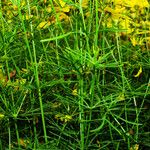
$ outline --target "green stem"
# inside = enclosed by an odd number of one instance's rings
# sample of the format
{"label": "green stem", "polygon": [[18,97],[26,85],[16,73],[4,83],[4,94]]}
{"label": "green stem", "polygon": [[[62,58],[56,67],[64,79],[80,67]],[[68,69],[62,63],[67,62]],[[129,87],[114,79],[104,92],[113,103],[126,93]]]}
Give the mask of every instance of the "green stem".
{"label": "green stem", "polygon": [[84,135],[85,137],[84,133],[85,135],[84,130],[84,124],[83,119],[84,121],[84,115],[83,102],[84,102],[83,95],[83,77],[80,76],[80,77],[79,81],[80,79],[79,86],[80,87],[79,92],[80,97],[79,104],[79,113],[80,127],[80,141],[81,139],[80,148],[82,150],[84,150]]}
{"label": "green stem", "polygon": [[[32,42],[33,53],[34,63],[36,65],[32,66],[34,67],[34,72],[36,83],[38,95],[40,104],[40,107],[42,119],[43,128],[45,141],[46,145],[48,143],[47,136],[45,121],[43,106],[42,96],[41,91],[39,77],[38,71],[38,67],[36,52],[34,37],[33,28],[32,21],[30,24],[31,32],[31,34],[33,38],[31,39],[33,39]],[[31,14],[29,1],[27,0],[28,6],[29,17]]]}
{"label": "green stem", "polygon": [[[83,86],[84,82],[83,77],[83,68],[80,68],[80,73],[78,81],[79,79],[79,98],[80,96],[79,105],[79,112],[80,128],[80,141],[81,139],[80,144],[80,150],[84,150],[85,148],[85,144],[84,140],[85,136],[84,124],[83,119],[84,121],[84,109],[83,107],[84,103],[84,99],[83,94],[84,96],[83,90]],[[80,58],[82,66],[84,66],[83,57],[83,47],[82,38],[82,34],[80,34]],[[81,30],[82,32],[82,27],[80,27],[80,33],[82,33]]]}
{"label": "green stem", "polygon": [[15,119],[15,127],[17,139],[18,145],[20,150],[20,141],[18,128],[16,121]]}

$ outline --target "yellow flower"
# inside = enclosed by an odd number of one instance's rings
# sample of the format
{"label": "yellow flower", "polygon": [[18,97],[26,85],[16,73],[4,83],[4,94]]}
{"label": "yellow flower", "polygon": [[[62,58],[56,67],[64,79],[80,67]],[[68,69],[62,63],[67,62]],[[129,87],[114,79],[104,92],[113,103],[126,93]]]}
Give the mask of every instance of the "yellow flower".
{"label": "yellow flower", "polygon": [[139,43],[137,41],[135,37],[136,36],[134,36],[130,38],[132,45],[135,46]]}
{"label": "yellow flower", "polygon": [[130,150],[139,150],[139,144],[135,144],[134,146],[130,147]]}
{"label": "yellow flower", "polygon": [[[64,2],[64,0],[59,0],[59,4],[56,5],[61,5],[57,7],[55,7],[56,12],[69,12],[70,11],[70,6],[67,5],[66,2]],[[60,7],[61,6],[61,7]]]}
{"label": "yellow flower", "polygon": [[4,118],[4,114],[0,113],[0,119]]}
{"label": "yellow flower", "polygon": [[133,76],[135,77],[139,77],[142,73],[142,67],[140,65],[140,68],[136,75]]}
{"label": "yellow flower", "polygon": [[72,120],[72,116],[68,115],[59,114],[55,115],[55,119],[59,120],[66,123],[67,122],[71,121]]}
{"label": "yellow flower", "polygon": [[131,19],[129,17],[125,16],[124,15],[120,21],[119,26],[122,28],[120,29],[124,29],[127,31],[125,33],[129,34],[133,32],[134,31],[133,27],[132,29],[130,25],[131,23]]}
{"label": "yellow flower", "polygon": [[82,6],[83,8],[87,8],[88,6],[88,0],[82,0]]}
{"label": "yellow flower", "polygon": [[44,21],[40,23],[37,27],[37,29],[39,29],[44,28],[44,29],[51,25],[52,24],[48,21]]}
{"label": "yellow flower", "polygon": [[72,120],[72,116],[68,115],[65,115],[64,117],[64,121],[65,123]]}
{"label": "yellow flower", "polygon": [[65,21],[69,21],[69,16],[64,13],[60,13],[59,18],[60,21],[65,20]]}
{"label": "yellow flower", "polygon": [[52,9],[51,5],[49,5],[46,7],[46,11],[49,13],[53,12],[52,11]]}
{"label": "yellow flower", "polygon": [[19,142],[20,143],[16,142],[17,146],[19,143],[22,147],[26,148],[29,143],[30,143],[29,140],[28,140],[21,138],[20,137]]}
{"label": "yellow flower", "polygon": [[139,6],[140,9],[141,7],[141,9],[145,7],[149,7],[149,4],[147,0],[131,0],[133,1],[129,0],[124,0],[125,3],[128,7],[132,7]]}
{"label": "yellow flower", "polygon": [[72,95],[77,96],[78,95],[77,90],[78,89],[74,89],[72,92]]}
{"label": "yellow flower", "polygon": [[67,3],[62,0],[59,0],[59,2],[62,8],[63,7],[66,5],[66,4]]}
{"label": "yellow flower", "polygon": [[124,93],[120,93],[118,97],[117,96],[118,101],[124,101],[125,99],[125,97]]}
{"label": "yellow flower", "polygon": [[108,3],[113,2],[115,4],[113,5],[118,5],[119,4],[120,5],[124,3],[124,0],[107,0]]}
{"label": "yellow flower", "polygon": [[0,65],[0,83],[5,84],[6,80],[6,76],[4,76],[2,69],[2,65]]}

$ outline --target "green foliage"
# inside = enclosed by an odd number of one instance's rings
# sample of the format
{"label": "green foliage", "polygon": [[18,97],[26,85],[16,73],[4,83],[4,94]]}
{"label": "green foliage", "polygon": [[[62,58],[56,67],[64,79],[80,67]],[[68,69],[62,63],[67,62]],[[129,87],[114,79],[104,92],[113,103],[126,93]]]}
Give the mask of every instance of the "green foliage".
{"label": "green foliage", "polygon": [[149,77],[150,69],[149,4],[147,0],[140,2],[136,0],[132,3],[127,0],[107,0],[103,1],[85,0],[46,0],[34,1],[24,0],[20,1],[14,0],[10,1],[0,0],[0,7],[0,74],[0,149],[4,149],[15,150],[20,149],[57,150],[120,149],[149,149],[150,145],[149,117],[150,79]]}

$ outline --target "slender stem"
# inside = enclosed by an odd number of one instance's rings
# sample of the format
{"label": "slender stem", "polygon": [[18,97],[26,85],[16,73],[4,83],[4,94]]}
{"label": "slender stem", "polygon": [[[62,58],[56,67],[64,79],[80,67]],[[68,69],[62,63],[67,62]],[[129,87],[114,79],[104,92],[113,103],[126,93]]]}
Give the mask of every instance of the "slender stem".
{"label": "slender stem", "polygon": [[[78,81],[79,79],[79,98],[80,96],[79,105],[79,112],[80,128],[80,141],[81,139],[80,144],[80,149],[83,150],[85,149],[85,144],[84,140],[85,136],[84,121],[83,123],[84,117],[84,110],[83,106],[84,104],[83,91],[83,86],[84,82],[83,77],[83,69],[84,65],[83,56],[84,55],[83,52],[83,47],[82,38],[82,34],[80,34],[80,40],[79,38],[80,42],[79,41],[80,46],[79,44],[80,50],[80,61],[82,62],[80,62],[82,66],[80,69],[80,73],[79,77]],[[82,25],[80,28],[80,33],[83,33],[81,32],[82,30]],[[81,3],[82,1],[80,0],[80,6],[81,8]]]}
{"label": "slender stem", "polygon": [[20,141],[18,128],[16,121],[15,119],[15,127],[17,139],[18,145],[20,150]]}
{"label": "slender stem", "polygon": [[95,49],[98,45],[98,31],[99,27],[98,23],[99,23],[98,10],[98,2],[99,1],[95,0],[95,10],[96,18],[96,22],[95,20],[96,27],[95,32],[96,30],[95,37],[95,45],[94,43]]}
{"label": "slender stem", "polygon": [[11,150],[11,134],[10,130],[9,119],[8,120],[8,129],[9,141],[9,150]]}
{"label": "slender stem", "polygon": [[[32,44],[33,52],[34,64],[36,64],[32,67],[34,67],[34,72],[36,83],[38,95],[40,104],[40,107],[42,119],[43,128],[45,141],[46,145],[48,143],[47,136],[45,121],[44,115],[43,104],[41,91],[39,77],[38,70],[38,66],[36,52],[34,37],[32,21],[31,20],[30,26],[31,30],[31,34],[33,38],[32,39]],[[31,14],[30,5],[29,0],[27,0],[28,6],[28,11],[30,17]]]}
{"label": "slender stem", "polygon": [[83,94],[83,77],[80,76],[79,79],[80,80],[79,85],[80,88],[79,91],[80,98],[79,103],[79,113],[80,127],[80,140],[81,138],[80,149],[83,150],[84,150],[84,139],[85,135],[84,130],[84,121],[83,123],[84,118],[84,114],[83,101],[84,103]]}

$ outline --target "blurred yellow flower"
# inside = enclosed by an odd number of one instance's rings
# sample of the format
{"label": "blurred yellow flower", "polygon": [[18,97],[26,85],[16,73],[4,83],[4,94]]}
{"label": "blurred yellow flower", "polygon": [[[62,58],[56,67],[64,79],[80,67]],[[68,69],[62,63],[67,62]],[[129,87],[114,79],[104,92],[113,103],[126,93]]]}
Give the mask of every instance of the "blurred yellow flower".
{"label": "blurred yellow flower", "polygon": [[26,148],[29,143],[30,143],[29,140],[28,140],[21,138],[20,137],[19,142],[20,143],[16,142],[17,146],[19,143],[22,147]]}
{"label": "blurred yellow flower", "polygon": [[124,101],[125,99],[125,94],[124,93],[120,93],[118,97],[117,98],[118,101]]}
{"label": "blurred yellow flower", "polygon": [[139,6],[140,9],[141,7],[141,9],[145,7],[149,7],[149,4],[147,0],[124,0],[124,2],[127,6],[132,7]]}
{"label": "blurred yellow flower", "polygon": [[78,95],[77,90],[78,89],[74,89],[72,92],[72,95],[77,96]]}
{"label": "blurred yellow flower", "polygon": [[52,24],[48,21],[44,21],[40,23],[37,27],[37,29],[39,29],[43,28],[44,29],[51,25]]}
{"label": "blurred yellow flower", "polygon": [[62,8],[63,7],[66,5],[66,2],[63,1],[65,0],[59,0],[59,2]]}
{"label": "blurred yellow flower", "polygon": [[72,116],[68,115],[59,114],[55,115],[55,119],[59,120],[66,123],[67,122],[71,121],[73,119]]}
{"label": "blurred yellow flower", "polygon": [[142,73],[142,67],[140,65],[140,68],[136,75],[133,76],[135,77],[139,77]]}
{"label": "blurred yellow flower", "polygon": [[86,0],[82,0],[82,6],[83,8],[87,8],[88,6],[88,2],[90,1]]}
{"label": "blurred yellow flower", "polygon": [[0,113],[0,119],[4,118],[4,114]]}
{"label": "blurred yellow flower", "polygon": [[2,65],[0,65],[0,82],[1,84],[5,84],[6,82],[6,76],[4,76],[2,69]]}
{"label": "blurred yellow flower", "polygon": [[139,144],[136,144],[131,147],[130,146],[130,150],[139,150]]}
{"label": "blurred yellow flower", "polygon": [[64,121],[65,123],[72,120],[72,116],[68,115],[65,115],[64,117]]}
{"label": "blurred yellow flower", "polygon": [[133,46],[136,46],[138,43],[135,37],[136,36],[132,36],[130,39]]}

